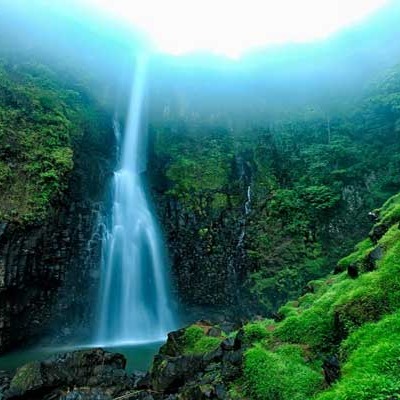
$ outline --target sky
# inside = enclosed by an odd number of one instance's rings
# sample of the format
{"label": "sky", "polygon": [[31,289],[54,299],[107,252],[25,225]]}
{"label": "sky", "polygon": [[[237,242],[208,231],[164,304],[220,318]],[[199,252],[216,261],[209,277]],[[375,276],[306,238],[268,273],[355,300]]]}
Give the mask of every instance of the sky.
{"label": "sky", "polygon": [[114,0],[82,0],[88,8],[88,12],[98,13],[134,27],[145,34],[152,46],[159,51],[177,55],[194,52],[206,52],[236,58],[251,50],[277,44],[310,42],[323,39],[340,30],[359,22],[388,3],[388,0],[238,0]]}

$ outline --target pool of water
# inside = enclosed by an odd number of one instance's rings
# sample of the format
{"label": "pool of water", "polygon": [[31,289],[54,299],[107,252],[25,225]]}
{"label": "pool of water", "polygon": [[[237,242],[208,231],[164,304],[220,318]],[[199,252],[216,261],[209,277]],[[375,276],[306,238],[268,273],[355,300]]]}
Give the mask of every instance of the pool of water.
{"label": "pool of water", "polygon": [[[163,342],[151,342],[153,343],[135,344],[126,344],[118,346],[108,347],[104,347],[107,351],[122,353],[127,359],[127,365],[126,369],[129,374],[135,370],[146,371],[150,368],[154,355],[157,353]],[[63,348],[59,347],[47,348],[34,348],[11,352],[4,355],[0,356],[0,370],[12,371],[29,362],[34,361],[41,361],[55,354],[70,351],[88,348],[90,347],[69,347]]]}

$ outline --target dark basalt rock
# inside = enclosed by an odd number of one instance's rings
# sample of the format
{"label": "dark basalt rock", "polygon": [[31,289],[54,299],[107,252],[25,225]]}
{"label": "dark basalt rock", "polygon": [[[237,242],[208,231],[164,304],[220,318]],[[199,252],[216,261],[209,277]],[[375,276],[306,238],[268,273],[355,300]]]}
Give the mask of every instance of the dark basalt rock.
{"label": "dark basalt rock", "polygon": [[151,386],[157,391],[163,391],[169,393],[173,393],[175,392],[188,381],[192,380],[205,366],[202,356],[194,356],[196,355],[172,357],[159,355],[155,357],[151,375]]}
{"label": "dark basalt rock", "polygon": [[0,399],[3,399],[4,397],[4,393],[8,391],[9,389],[12,378],[12,374],[10,372],[6,371],[0,371]]}
{"label": "dark basalt rock", "polygon": [[43,400],[59,399],[57,400],[114,400],[110,395],[104,393],[100,390],[95,388],[96,389],[90,389],[82,390],[84,389],[79,390],[75,389],[65,394],[61,393],[60,394],[56,393],[47,397]]}
{"label": "dark basalt rock", "polygon": [[376,262],[380,260],[383,256],[384,254],[384,250],[381,246],[377,246],[375,249],[370,252],[367,258],[365,265],[365,270],[368,272],[372,271],[376,269]]}
{"label": "dark basalt rock", "polygon": [[372,243],[377,243],[386,233],[390,227],[391,225],[392,224],[383,223],[379,223],[374,226],[369,234],[370,239],[374,242]]}
{"label": "dark basalt rock", "polygon": [[222,332],[221,328],[215,327],[211,327],[207,333],[208,336],[215,337],[220,337],[222,333]]}
{"label": "dark basalt rock", "polygon": [[[239,331],[238,335],[234,338],[227,338],[214,351],[199,355],[186,355],[182,353],[184,349],[182,345],[177,345],[177,343],[181,343],[184,329],[170,334],[167,342],[156,357],[153,366],[150,377],[151,388],[157,392],[162,392],[168,394],[178,394],[180,400],[229,399],[229,397],[226,389],[228,384],[239,377],[241,373],[243,354],[244,351],[242,338],[243,332]],[[172,354],[172,348],[175,356],[168,355],[165,353]]]}
{"label": "dark basalt rock", "polygon": [[[106,400],[119,393],[132,387],[132,382],[124,370],[126,363],[125,357],[120,354],[107,352],[101,349],[94,349],[65,353],[56,355],[42,362],[35,362],[29,363],[19,368],[10,383],[9,389],[5,393],[5,399],[22,399],[51,398],[71,400],[76,398]],[[70,387],[74,390],[69,391]]]}
{"label": "dark basalt rock", "polygon": [[167,341],[160,349],[158,353],[162,355],[174,357],[179,355],[182,354],[184,345],[183,336],[184,338],[185,329],[182,329],[168,333],[168,336]]}
{"label": "dark basalt rock", "polygon": [[[226,338],[215,350],[201,354],[185,354],[183,339],[185,329],[170,333],[167,342],[155,357],[151,371],[147,373],[136,372],[129,376],[125,370],[126,360],[122,354],[108,352],[101,349],[82,350],[59,354],[42,361],[31,362],[19,368],[13,377],[6,373],[0,373],[0,399],[19,400],[114,400],[118,398],[126,400],[201,400],[211,399],[229,400],[228,386],[241,375],[244,348],[243,343],[243,331],[240,330],[235,338]],[[205,335],[212,330],[212,326],[201,320]]]}
{"label": "dark basalt rock", "polygon": [[230,320],[235,321],[248,312],[243,291],[239,297],[238,290],[246,277],[245,268],[247,258],[243,246],[243,225],[246,218],[244,207],[247,197],[247,188],[251,180],[251,173],[245,161],[239,157],[232,161],[232,182],[226,190],[227,202],[230,203],[230,198],[240,199],[241,207],[227,207],[220,209],[213,206],[213,199],[218,193],[212,190],[202,192],[186,193],[194,198],[198,197],[200,206],[193,207],[182,199],[170,193],[168,185],[169,180],[165,173],[167,160],[156,153],[150,140],[150,151],[149,180],[157,211],[166,239],[171,261],[171,268],[180,304],[185,308],[185,312],[193,315],[192,321],[202,318],[201,310],[207,309],[206,317],[217,323],[212,317],[212,309],[218,309],[218,315],[228,315]]}
{"label": "dark basalt rock", "polygon": [[75,150],[74,170],[71,175],[68,188],[58,200],[53,202],[46,218],[36,222],[27,224],[12,222],[7,223],[0,221],[0,353],[17,346],[26,344],[47,336],[64,343],[71,333],[85,335],[91,332],[87,322],[95,311],[93,297],[98,286],[101,243],[101,234],[99,220],[104,208],[104,196],[111,174],[115,156],[112,143],[114,135],[110,128],[110,137],[101,139],[108,143],[105,154],[97,152],[90,145],[90,140],[84,137]]}
{"label": "dark basalt rock", "polygon": [[349,277],[353,278],[357,278],[359,275],[359,273],[357,265],[353,264],[350,264],[347,268],[347,273]]}
{"label": "dark basalt rock", "polygon": [[333,355],[334,356],[327,357],[323,362],[323,368],[325,380],[328,385],[331,385],[340,378],[340,365],[339,360],[337,356]]}

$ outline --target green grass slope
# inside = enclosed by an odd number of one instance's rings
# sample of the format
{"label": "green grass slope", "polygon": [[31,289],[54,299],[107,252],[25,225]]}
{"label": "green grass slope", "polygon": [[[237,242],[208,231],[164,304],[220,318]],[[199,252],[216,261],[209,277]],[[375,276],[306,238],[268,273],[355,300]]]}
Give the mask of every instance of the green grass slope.
{"label": "green grass slope", "polygon": [[[250,345],[244,356],[243,378],[232,387],[232,394],[257,400],[315,399],[320,400],[387,400],[400,398],[400,234],[399,223],[400,194],[387,201],[381,209],[376,211],[378,218],[369,238],[359,244],[354,253],[340,261],[337,270],[342,271],[323,280],[310,282],[310,291],[299,299],[283,306],[280,311],[281,321],[266,320],[248,324],[244,328],[246,339]],[[324,376],[324,362],[333,357],[340,363],[340,377],[329,386]]]}

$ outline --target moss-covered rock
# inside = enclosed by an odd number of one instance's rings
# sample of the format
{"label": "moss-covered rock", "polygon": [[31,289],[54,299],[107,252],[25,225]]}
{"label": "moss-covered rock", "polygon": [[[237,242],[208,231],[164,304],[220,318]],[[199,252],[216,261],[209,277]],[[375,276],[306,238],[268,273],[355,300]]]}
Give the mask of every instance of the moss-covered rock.
{"label": "moss-covered rock", "polygon": [[41,367],[41,363],[36,361],[25,365],[18,369],[16,374],[13,378],[10,385],[10,391],[16,396],[25,394],[42,388],[44,384],[44,380],[42,374]]}
{"label": "moss-covered rock", "polygon": [[[356,247],[356,252],[338,263],[343,266],[373,262],[374,268],[360,270],[359,277],[351,277],[345,272],[333,275],[313,286],[312,292],[283,307],[280,312],[283,319],[272,323],[268,321],[248,324],[243,329],[256,334],[246,336],[253,345],[246,353],[243,379],[238,381],[236,389],[255,399],[284,399],[289,398],[310,399],[386,399],[397,398],[400,393],[399,345],[398,328],[400,305],[400,231],[398,227],[400,216],[391,214],[391,224],[375,245],[369,238]],[[393,200],[388,200],[380,215],[384,218],[385,212],[397,202],[397,197]],[[325,382],[321,374],[323,366]]]}
{"label": "moss-covered rock", "polygon": [[55,200],[62,196],[68,184],[70,174],[74,166],[76,146],[83,138],[87,139],[91,136],[100,137],[109,130],[110,122],[105,125],[105,118],[110,118],[110,113],[101,107],[82,85],[78,85],[77,81],[58,75],[48,66],[33,62],[29,63],[10,61],[0,55],[0,220],[6,221],[30,222],[42,219],[46,216]]}
{"label": "moss-covered rock", "polygon": [[59,354],[41,362],[33,362],[25,365],[18,369],[11,382],[9,390],[6,394],[6,398],[29,398],[36,399],[48,396],[54,396],[61,391],[66,391],[70,388],[74,387],[78,388],[97,389],[101,394],[100,398],[110,398],[110,396],[123,392],[131,387],[132,383],[125,371],[126,359],[120,354],[107,352],[100,349],[92,349]]}

